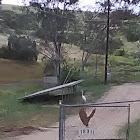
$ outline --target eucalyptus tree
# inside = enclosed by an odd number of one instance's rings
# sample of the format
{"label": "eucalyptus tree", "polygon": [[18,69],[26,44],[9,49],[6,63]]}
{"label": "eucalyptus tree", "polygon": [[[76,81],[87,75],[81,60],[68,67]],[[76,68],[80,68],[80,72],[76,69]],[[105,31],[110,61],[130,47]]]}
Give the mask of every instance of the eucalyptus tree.
{"label": "eucalyptus tree", "polygon": [[67,1],[63,0],[44,0],[41,2],[36,1],[38,0],[32,0],[30,3],[30,5],[34,7],[37,12],[37,16],[39,24],[39,28],[37,34],[37,36],[41,37],[45,41],[43,45],[44,46],[42,54],[50,59],[55,62],[57,74],[57,76],[60,76],[61,70],[61,62],[63,59],[63,52],[62,43],[68,42],[67,41],[67,34],[69,31],[69,26],[74,24],[74,19],[75,17],[72,10],[68,10],[68,7],[73,5],[79,0],[71,0]]}
{"label": "eucalyptus tree", "polygon": [[104,45],[104,41],[105,37],[104,35],[104,31],[106,27],[105,23],[104,25],[104,21],[101,17],[103,16],[100,15],[99,17],[99,13],[91,12],[85,12],[85,14],[83,16],[83,22],[84,20],[83,25],[84,29],[83,36],[83,42],[81,44],[81,49],[83,50],[82,61],[82,76],[84,79],[84,69],[86,62],[87,64],[88,58],[92,55],[90,54],[95,54],[104,53],[102,52]]}

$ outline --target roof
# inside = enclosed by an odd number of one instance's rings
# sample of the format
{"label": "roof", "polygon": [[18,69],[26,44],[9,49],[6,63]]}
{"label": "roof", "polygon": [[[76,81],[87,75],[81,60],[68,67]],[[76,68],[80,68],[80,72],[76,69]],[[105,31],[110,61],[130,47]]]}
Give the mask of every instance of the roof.
{"label": "roof", "polygon": [[79,80],[77,81],[76,81],[69,83],[61,85],[51,88],[43,90],[33,93],[29,95],[27,95],[18,99],[18,100],[22,100],[34,97],[44,95],[45,93],[60,89],[68,87],[71,87],[77,85],[85,80]]}

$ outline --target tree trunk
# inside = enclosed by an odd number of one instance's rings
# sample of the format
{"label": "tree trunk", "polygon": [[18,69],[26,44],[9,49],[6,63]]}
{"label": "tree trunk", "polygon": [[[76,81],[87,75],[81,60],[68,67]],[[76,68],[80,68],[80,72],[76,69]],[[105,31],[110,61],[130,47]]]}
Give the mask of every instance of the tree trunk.
{"label": "tree trunk", "polygon": [[62,58],[61,53],[61,43],[58,43],[57,48],[58,49],[57,52],[58,57],[57,64],[57,77],[59,77],[60,79],[61,71],[61,56]]}
{"label": "tree trunk", "polygon": [[140,37],[139,39],[139,50],[140,48]]}
{"label": "tree trunk", "polygon": [[59,58],[58,61],[59,59],[58,64],[58,75],[62,74],[61,73],[61,43],[59,43],[58,46],[58,56]]}
{"label": "tree trunk", "polygon": [[85,75],[85,63],[86,62],[82,61],[82,79],[84,79]]}
{"label": "tree trunk", "polygon": [[95,76],[97,76],[98,66],[98,57],[96,53],[96,64],[95,68],[96,66],[95,72]]}

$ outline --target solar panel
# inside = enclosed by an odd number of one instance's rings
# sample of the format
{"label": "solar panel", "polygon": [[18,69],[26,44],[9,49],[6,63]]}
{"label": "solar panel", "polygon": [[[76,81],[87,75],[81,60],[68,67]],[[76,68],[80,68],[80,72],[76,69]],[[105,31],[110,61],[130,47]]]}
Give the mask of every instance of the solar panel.
{"label": "solar panel", "polygon": [[45,93],[60,89],[68,87],[71,87],[76,85],[84,81],[85,80],[80,80],[76,81],[69,83],[61,85],[51,88],[43,90],[33,93],[29,95],[27,95],[18,99],[18,100],[22,100],[30,98],[37,96],[44,95]]}

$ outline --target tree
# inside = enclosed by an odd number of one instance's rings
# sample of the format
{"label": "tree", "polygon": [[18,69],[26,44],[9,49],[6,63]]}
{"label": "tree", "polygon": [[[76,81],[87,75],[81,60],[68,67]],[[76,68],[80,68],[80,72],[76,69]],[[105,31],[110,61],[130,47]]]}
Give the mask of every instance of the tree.
{"label": "tree", "polygon": [[103,15],[101,13],[101,15],[97,13],[90,12],[86,12],[84,13],[83,14],[83,18],[81,22],[77,25],[80,25],[81,27],[79,34],[80,37],[81,35],[80,43],[79,41],[80,46],[83,51],[82,60],[82,78],[84,78],[84,69],[86,64],[88,60],[92,53],[93,54],[103,54],[104,42],[105,37],[104,32],[104,31],[106,28],[105,23],[104,25],[104,20],[102,18]]}
{"label": "tree", "polygon": [[17,14],[15,12],[7,10],[5,10],[1,12],[4,24],[12,29],[16,29],[17,27],[17,20],[16,22],[17,18]]}
{"label": "tree", "polygon": [[[63,52],[62,43],[64,43],[68,40],[66,39],[68,31],[68,30],[71,20],[71,18],[74,18],[74,15],[72,11],[68,10],[67,11],[67,7],[77,2],[77,0],[70,0],[66,2],[65,0],[57,0],[55,1],[51,0],[49,1],[45,0],[41,3],[40,3],[36,1],[32,0],[30,3],[31,6],[35,7],[36,11],[37,9],[37,13],[38,21],[40,26],[37,32],[37,35],[41,37],[41,38],[45,40],[44,47],[44,52],[42,52],[44,55],[55,62],[57,69],[57,75],[59,78],[61,71],[61,62],[63,59]],[[60,9],[59,6],[60,3],[63,4],[63,9]],[[45,54],[45,49],[47,53],[48,52],[51,52],[51,54]]]}
{"label": "tree", "polygon": [[[127,0],[117,0],[113,1],[109,0],[105,0],[101,2],[100,1],[96,3],[99,3],[103,8],[103,12],[107,13],[107,28],[106,43],[106,51],[105,66],[105,85],[107,82],[107,72],[108,58],[108,54],[109,42],[109,38],[110,24],[110,10],[115,9],[116,3],[120,3],[121,4],[123,2],[124,2],[126,3],[121,5],[121,6],[125,8],[126,10],[128,7],[128,5],[134,4],[136,4],[140,2],[139,0],[131,0],[133,1]],[[128,4],[127,6],[126,4],[127,2]]]}
{"label": "tree", "polygon": [[36,42],[28,37],[24,36],[20,36],[12,35],[8,38],[8,46],[3,47],[0,51],[2,52],[0,53],[2,58],[11,59],[17,60],[30,61],[35,61],[36,63],[37,59],[37,55],[38,55],[36,46]]}
{"label": "tree", "polygon": [[128,41],[133,42],[140,40],[140,27],[138,17],[136,21],[135,19],[130,20],[126,23],[125,24],[123,31],[123,32],[126,37]]}
{"label": "tree", "polygon": [[15,30],[15,31],[19,31],[32,30],[36,30],[34,29],[38,28],[38,26],[36,20],[35,13],[30,13],[26,14],[28,13],[17,14],[16,12],[7,10],[2,10],[2,12],[1,12],[4,24],[8,27]]}

